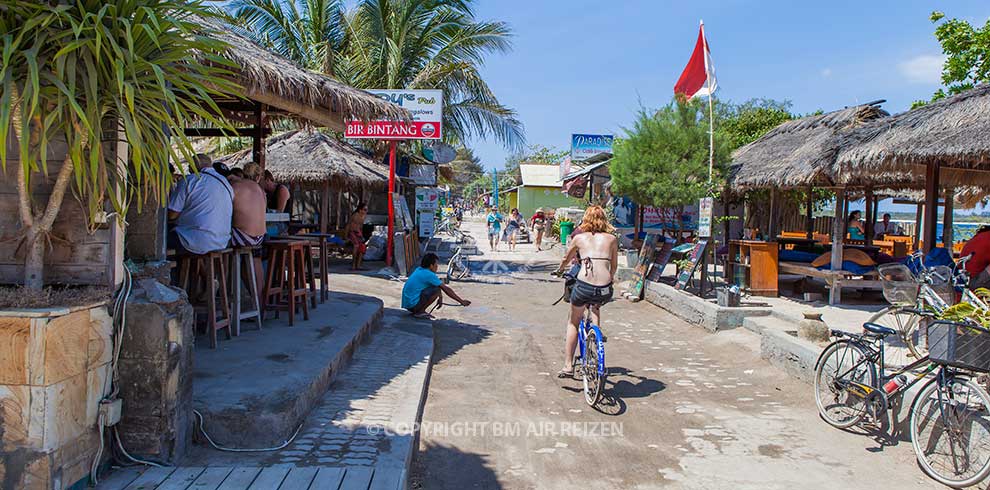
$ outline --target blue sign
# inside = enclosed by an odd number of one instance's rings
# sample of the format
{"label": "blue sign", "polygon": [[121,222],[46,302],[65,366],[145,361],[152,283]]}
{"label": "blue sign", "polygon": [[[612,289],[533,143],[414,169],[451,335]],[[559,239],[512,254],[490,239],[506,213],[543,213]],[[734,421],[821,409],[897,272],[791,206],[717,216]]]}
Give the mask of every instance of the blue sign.
{"label": "blue sign", "polygon": [[586,160],[596,155],[603,153],[612,153],[612,148],[614,139],[614,135],[572,134],[571,156],[571,160],[575,162]]}

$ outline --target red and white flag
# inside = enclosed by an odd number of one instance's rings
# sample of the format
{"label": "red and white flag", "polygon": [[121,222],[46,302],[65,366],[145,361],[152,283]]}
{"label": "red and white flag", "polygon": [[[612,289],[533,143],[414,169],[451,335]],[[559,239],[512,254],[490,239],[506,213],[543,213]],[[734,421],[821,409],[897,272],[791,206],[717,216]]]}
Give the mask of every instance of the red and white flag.
{"label": "red and white flag", "polygon": [[698,96],[709,96],[717,90],[717,85],[714,68],[708,44],[705,35],[703,22],[702,21],[695,48],[687,65],[674,87],[674,93],[683,95],[689,100]]}

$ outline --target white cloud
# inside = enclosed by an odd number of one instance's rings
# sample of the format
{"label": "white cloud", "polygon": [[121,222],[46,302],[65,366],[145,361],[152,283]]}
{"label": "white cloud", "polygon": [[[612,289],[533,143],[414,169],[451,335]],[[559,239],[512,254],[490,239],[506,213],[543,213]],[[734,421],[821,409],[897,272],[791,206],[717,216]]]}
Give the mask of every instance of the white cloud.
{"label": "white cloud", "polygon": [[821,70],[821,76],[825,78],[827,78],[831,77],[832,73],[833,73],[831,68],[825,68]]}
{"label": "white cloud", "polygon": [[941,82],[941,74],[943,65],[946,59],[946,55],[920,55],[900,63],[898,67],[901,74],[911,83],[938,84]]}

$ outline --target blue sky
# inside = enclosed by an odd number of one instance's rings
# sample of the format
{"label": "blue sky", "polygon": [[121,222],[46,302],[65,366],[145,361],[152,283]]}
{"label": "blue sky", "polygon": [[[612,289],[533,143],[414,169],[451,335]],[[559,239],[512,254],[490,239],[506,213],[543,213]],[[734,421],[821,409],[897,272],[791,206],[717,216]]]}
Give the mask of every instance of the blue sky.
{"label": "blue sky", "polygon": [[[689,58],[696,39],[699,19],[704,19],[720,88],[717,97],[738,102],[757,97],[792,101],[794,112],[805,113],[821,109],[827,111],[884,98],[884,108],[892,113],[906,110],[914,100],[928,98],[939,85],[942,55],[928,17],[933,9],[982,25],[990,15],[990,2],[958,0],[952,2],[894,1],[771,1],[715,0],[704,2],[621,0],[610,2],[579,0],[479,0],[475,12],[480,19],[507,21],[515,31],[514,48],[509,54],[490,56],[482,72],[502,102],[518,111],[530,143],[568,148],[571,133],[622,133],[640,106],[657,107],[670,101],[673,86]],[[508,152],[492,141],[477,141],[472,144],[487,168],[501,167]]]}

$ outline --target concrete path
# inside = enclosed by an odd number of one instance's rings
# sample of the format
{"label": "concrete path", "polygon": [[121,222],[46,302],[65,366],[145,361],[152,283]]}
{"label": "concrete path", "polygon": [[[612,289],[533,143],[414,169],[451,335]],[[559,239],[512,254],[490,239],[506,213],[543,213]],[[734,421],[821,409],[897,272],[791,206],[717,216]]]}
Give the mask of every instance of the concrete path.
{"label": "concrete path", "polygon": [[151,490],[158,489],[181,490],[376,490],[400,490],[405,488],[399,472],[361,467],[345,468],[233,467],[181,467],[177,468],[153,468],[145,470],[129,469],[116,472],[98,487],[102,490]]}
{"label": "concrete path", "polygon": [[644,302],[617,301],[604,308],[608,375],[605,403],[593,410],[584,403],[579,382],[552,376],[561,366],[566,305],[549,306],[559,296],[561,284],[545,274],[558,255],[551,252],[534,253],[531,245],[520,245],[518,252],[486,253],[472,261],[494,260],[513,270],[524,264],[528,272],[510,274],[501,281],[456,283],[452,285],[474,304],[466,308],[448,306],[438,312],[435,328],[437,347],[412,481],[413,488],[440,489],[488,488],[535,489],[606,488],[773,489],[811,489],[940,488],[917,468],[910,443],[902,440],[890,447],[865,435],[834,430],[818,418],[811,387],[778,371],[760,358],[759,336],[743,328],[712,335]]}

